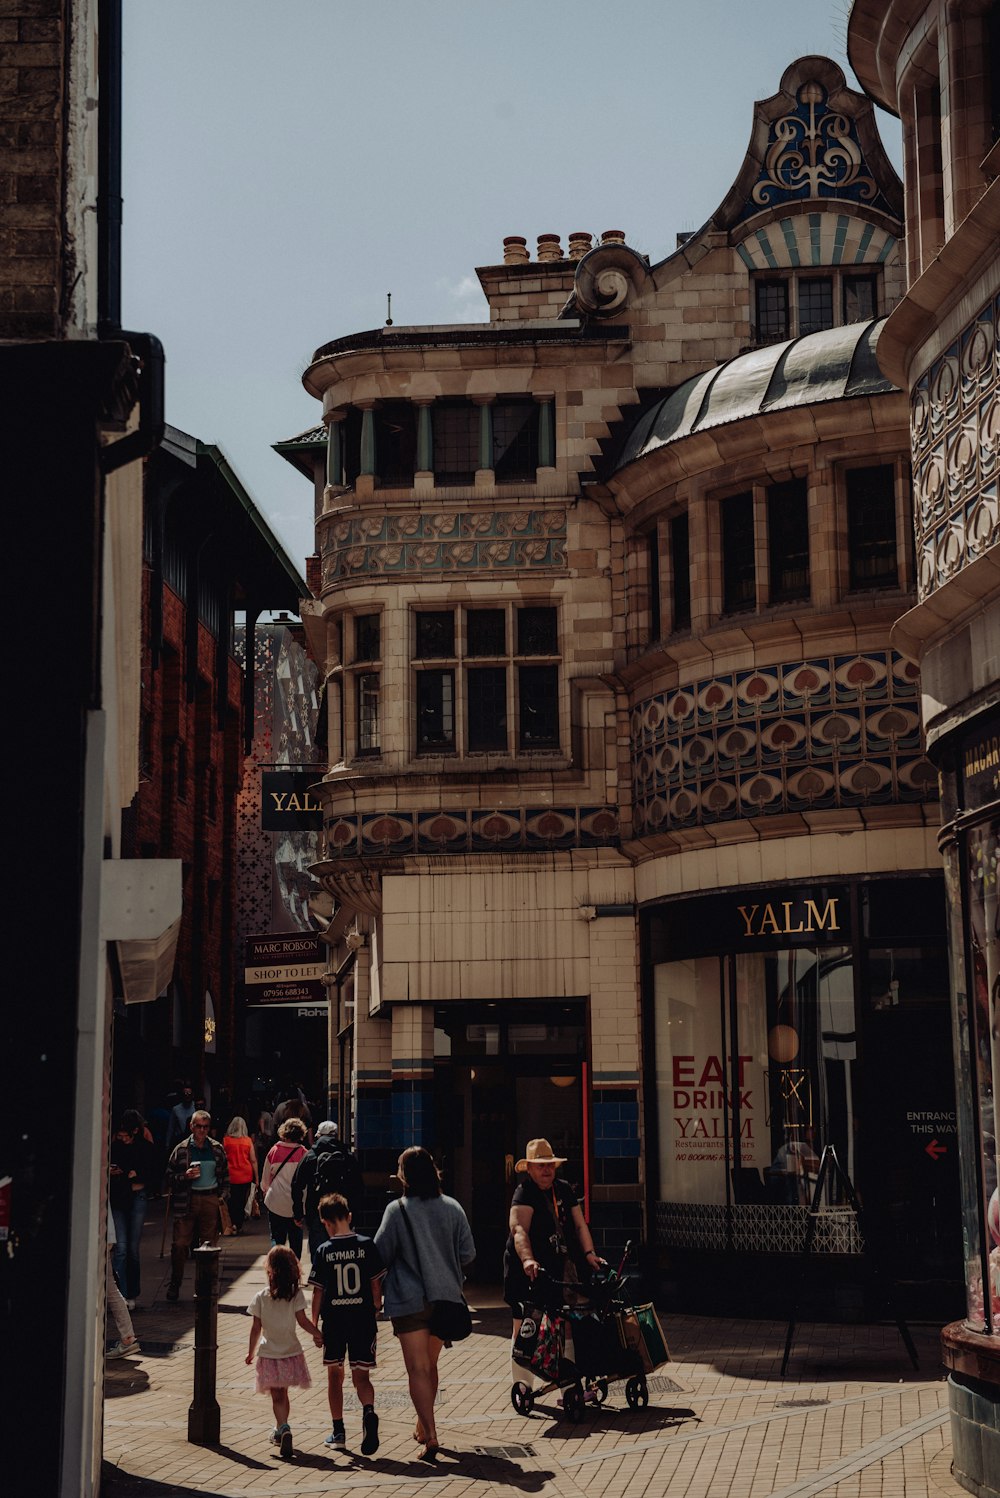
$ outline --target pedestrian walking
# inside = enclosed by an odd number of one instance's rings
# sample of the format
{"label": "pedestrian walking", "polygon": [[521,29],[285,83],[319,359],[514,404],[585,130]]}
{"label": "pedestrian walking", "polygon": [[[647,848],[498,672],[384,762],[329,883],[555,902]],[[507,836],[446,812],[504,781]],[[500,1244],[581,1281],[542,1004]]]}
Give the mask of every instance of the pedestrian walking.
{"label": "pedestrian walking", "polygon": [[248,1196],[251,1188],[258,1180],[258,1168],[256,1152],[244,1118],[237,1116],[230,1121],[222,1142],[226,1153],[230,1183],[230,1210],[233,1227],[236,1233],[240,1233],[245,1222]]}
{"label": "pedestrian walking", "polygon": [[184,1081],[180,1087],[180,1097],[171,1110],[167,1124],[166,1141],[166,1148],[169,1155],[176,1143],[182,1140],[189,1132],[191,1120],[197,1106],[194,1097],[192,1086],[189,1081]]}
{"label": "pedestrian walking", "polygon": [[189,1249],[196,1234],[199,1243],[217,1244],[220,1225],[219,1200],[227,1200],[229,1193],[228,1163],[225,1150],[219,1141],[209,1137],[210,1114],[197,1109],[191,1117],[191,1136],[178,1144],[172,1152],[167,1167],[167,1179],[174,1211],[171,1253],[171,1276],[166,1292],[167,1301],[178,1300]]}
{"label": "pedestrian walking", "polygon": [[376,1316],[382,1304],[381,1283],[386,1270],[373,1240],[354,1232],[348,1201],[336,1192],[323,1196],[318,1207],[328,1235],[313,1255],[308,1282],[313,1286],[312,1320],[321,1320],[332,1427],[325,1444],[340,1451],[347,1448],[343,1405],[344,1357],[350,1360],[352,1380],[362,1408],[362,1432],[361,1455],[372,1456],[379,1448],[378,1419],[371,1373],[376,1366],[377,1327]]}
{"label": "pedestrian walking", "polygon": [[107,1226],[106,1288],[106,1303],[115,1325],[117,1340],[105,1350],[106,1359],[114,1359],[139,1353],[141,1349],[139,1340],[135,1333],[128,1306],[115,1280],[112,1264],[112,1255],[116,1245],[116,1234],[113,1216],[109,1204]]}
{"label": "pedestrian walking", "polygon": [[311,1259],[328,1234],[319,1212],[319,1203],[323,1196],[337,1193],[345,1198],[355,1221],[359,1217],[362,1205],[363,1179],[357,1156],[339,1140],[337,1124],[331,1120],[325,1120],[317,1126],[315,1143],[295,1168],[292,1183],[292,1214],[295,1219],[306,1223]]}
{"label": "pedestrian walking", "polygon": [[306,1129],[304,1123],[296,1118],[289,1118],[278,1128],[278,1140],[268,1153],[262,1170],[261,1185],[269,1219],[272,1245],[281,1245],[287,1242],[297,1257],[301,1255],[303,1240],[303,1222],[294,1218],[292,1184],[295,1168],[306,1153],[305,1143]]}
{"label": "pedestrian walking", "polygon": [[246,1365],[252,1365],[256,1351],[255,1392],[270,1393],[275,1423],[269,1438],[271,1443],[278,1446],[281,1457],[287,1459],[293,1452],[292,1433],[289,1423],[290,1407],[289,1388],[309,1389],[311,1378],[304,1354],[296,1333],[296,1324],[311,1335],[316,1345],[323,1345],[319,1329],[306,1313],[305,1295],[300,1286],[300,1266],[297,1256],[285,1246],[271,1247],[266,1259],[267,1289],[258,1292],[246,1309],[252,1319]]}
{"label": "pedestrian walking", "polygon": [[156,1182],[158,1175],[155,1146],[147,1135],[146,1123],[136,1109],[126,1109],[110,1146],[110,1206],[114,1221],[116,1242],[112,1262],[116,1279],[130,1311],[134,1309],[141,1291],[141,1235],[146,1217],[148,1188]]}
{"label": "pedestrian walking", "polygon": [[413,1437],[421,1444],[420,1459],[434,1462],[439,1448],[434,1409],[438,1383],[438,1360],[443,1346],[450,1344],[430,1331],[435,1302],[464,1306],[462,1268],[476,1258],[473,1236],[461,1204],[441,1192],[440,1176],[431,1154],[421,1147],[409,1147],[400,1156],[396,1174],[403,1187],[403,1196],[388,1204],[374,1241],[387,1267],[384,1289],[385,1308],[400,1344],[407,1372],[410,1394],[417,1418]]}

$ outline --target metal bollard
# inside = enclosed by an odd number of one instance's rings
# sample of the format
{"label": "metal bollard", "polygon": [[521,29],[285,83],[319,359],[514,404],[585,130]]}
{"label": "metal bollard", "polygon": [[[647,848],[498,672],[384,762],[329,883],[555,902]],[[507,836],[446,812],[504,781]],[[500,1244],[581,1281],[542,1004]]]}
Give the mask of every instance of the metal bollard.
{"label": "metal bollard", "polygon": [[220,1410],[216,1397],[216,1380],[219,1260],[222,1249],[205,1244],[194,1250],[195,1274],[195,1353],[193,1397],[188,1413],[188,1441],[200,1445],[218,1445],[220,1438]]}

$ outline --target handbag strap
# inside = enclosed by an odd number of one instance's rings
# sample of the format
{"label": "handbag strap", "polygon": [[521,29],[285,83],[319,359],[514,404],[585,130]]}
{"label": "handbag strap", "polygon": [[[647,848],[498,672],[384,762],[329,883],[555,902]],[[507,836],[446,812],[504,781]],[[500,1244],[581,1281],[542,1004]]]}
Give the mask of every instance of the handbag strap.
{"label": "handbag strap", "polygon": [[291,1148],[272,1175],[270,1184],[273,1184],[278,1175],[295,1152],[297,1146]]}

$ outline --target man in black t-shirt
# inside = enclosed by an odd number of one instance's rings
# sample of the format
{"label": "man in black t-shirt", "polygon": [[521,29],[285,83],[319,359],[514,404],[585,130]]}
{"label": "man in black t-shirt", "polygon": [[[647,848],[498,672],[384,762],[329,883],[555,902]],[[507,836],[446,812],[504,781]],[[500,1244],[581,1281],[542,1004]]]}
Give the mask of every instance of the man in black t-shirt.
{"label": "man in black t-shirt", "polygon": [[381,1308],[385,1266],[373,1241],[352,1231],[349,1205],[343,1196],[333,1192],[319,1200],[319,1213],[330,1235],[312,1257],[309,1282],[313,1287],[312,1320],[321,1320],[332,1429],[324,1444],[339,1450],[347,1447],[343,1414],[344,1357],[349,1358],[354,1386],[363,1409],[361,1454],[373,1455],[379,1447],[378,1418],[374,1408],[374,1392],[370,1375],[376,1365],[377,1313]]}

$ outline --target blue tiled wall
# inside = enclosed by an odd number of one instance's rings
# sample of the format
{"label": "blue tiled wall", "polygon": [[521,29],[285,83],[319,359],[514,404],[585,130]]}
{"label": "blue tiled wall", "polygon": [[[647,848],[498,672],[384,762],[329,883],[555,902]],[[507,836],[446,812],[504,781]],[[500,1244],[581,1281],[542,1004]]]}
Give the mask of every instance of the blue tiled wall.
{"label": "blue tiled wall", "polygon": [[595,1089],[593,1095],[593,1140],[594,1154],[596,1159],[629,1158],[638,1159],[640,1152],[639,1127],[639,1109],[637,1093],[631,1089]]}

